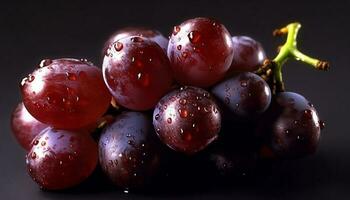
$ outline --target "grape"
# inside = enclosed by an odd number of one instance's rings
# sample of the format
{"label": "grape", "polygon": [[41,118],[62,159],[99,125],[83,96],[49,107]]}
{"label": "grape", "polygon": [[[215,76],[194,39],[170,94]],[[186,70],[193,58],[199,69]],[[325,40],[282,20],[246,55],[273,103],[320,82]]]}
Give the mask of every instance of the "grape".
{"label": "grape", "polygon": [[144,27],[127,27],[117,31],[111,35],[104,45],[102,53],[103,57],[107,54],[107,51],[110,46],[119,40],[130,36],[138,36],[147,38],[155,42],[166,52],[168,44],[168,39],[158,31],[156,30]]}
{"label": "grape", "polygon": [[153,108],[160,98],[170,90],[173,82],[169,62],[163,50],[154,42],[146,38],[135,36],[137,37],[129,37],[121,39],[112,45],[104,59],[103,66],[103,71],[104,79],[110,91],[119,105],[120,105],[133,110],[147,110]]}
{"label": "grape", "polygon": [[28,151],[31,149],[32,145],[32,140],[43,130],[49,126],[43,123],[42,123],[34,118],[26,109],[23,104],[24,103],[19,103],[13,113],[11,119],[11,125],[12,131],[17,141],[24,149]]}
{"label": "grape", "polygon": [[315,152],[317,148],[320,137],[321,124],[316,110],[310,102],[302,96],[296,93],[290,92],[281,92],[276,97],[266,114],[259,123],[257,130],[257,134],[265,138],[266,144],[275,155],[281,157],[301,157]]}
{"label": "grape", "polygon": [[159,166],[160,158],[160,154],[158,146],[150,118],[144,114],[136,112],[125,112],[116,117],[115,121],[106,127],[102,133],[99,142],[99,153],[100,163],[105,174],[117,185],[126,189],[135,188],[142,186],[155,174]]}
{"label": "grape", "polygon": [[252,72],[258,69],[263,63],[266,58],[266,55],[264,50],[261,44],[253,39],[249,37],[245,36],[234,36],[236,37],[232,37],[233,44],[234,54],[231,66],[229,70],[229,74],[232,74],[233,72],[242,71],[248,71]]}
{"label": "grape", "polygon": [[23,98],[23,102],[29,113],[38,120],[55,128],[70,129],[77,129],[88,125],[95,122],[107,109],[111,100],[111,96],[103,81],[101,70],[87,62],[74,59],[57,59],[55,60],[46,60],[46,64],[40,68],[36,69],[32,74],[22,80],[21,86],[21,90]]}
{"label": "grape", "polygon": [[212,88],[212,92],[215,97],[220,101],[223,106],[223,110],[227,111],[225,115],[233,118],[242,119],[251,119],[255,118],[261,114],[269,107],[271,100],[271,93],[270,89],[268,85],[262,78],[255,74],[250,72],[243,72],[237,74],[230,78],[218,84]]}
{"label": "grape", "polygon": [[172,149],[189,154],[195,153],[203,149],[216,139],[221,127],[221,115],[215,102],[208,92],[202,89],[194,87],[184,87],[168,94],[160,100],[155,109],[153,115],[153,124],[156,131],[161,140]]}
{"label": "grape", "polygon": [[233,55],[232,40],[230,35],[226,28],[219,22],[211,19],[203,18],[194,18],[184,22],[179,26],[175,26],[169,42],[167,53],[177,81],[184,85],[191,85],[201,87],[208,87],[221,80],[229,68],[232,61]]}
{"label": "grape", "polygon": [[69,188],[78,184],[85,180],[94,170],[98,161],[98,154],[97,145],[89,135],[83,134],[78,134],[75,132],[61,130],[57,130],[52,128],[45,129],[45,130],[33,140],[33,146],[26,156],[27,167],[29,174],[42,188],[50,190],[57,190]]}

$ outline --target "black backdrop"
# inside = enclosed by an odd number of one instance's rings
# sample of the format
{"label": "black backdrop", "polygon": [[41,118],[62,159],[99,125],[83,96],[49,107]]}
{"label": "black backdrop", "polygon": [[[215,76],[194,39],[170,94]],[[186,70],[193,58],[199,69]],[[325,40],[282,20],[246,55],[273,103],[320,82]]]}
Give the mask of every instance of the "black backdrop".
{"label": "black backdrop", "polygon": [[[250,0],[232,1],[217,0],[213,1],[186,1],[180,0],[160,1],[111,1],[88,3],[84,1],[30,1],[26,3],[0,2],[0,45],[1,65],[0,86],[1,90],[0,104],[1,122],[0,137],[0,199],[7,199],[148,199],[178,199],[291,199],[349,199],[350,158],[349,105],[350,89],[348,80],[349,69],[350,35],[348,22],[350,3],[338,1],[320,1],[316,2],[302,1],[254,1]],[[148,194],[123,194],[120,190],[104,189],[94,185],[76,190],[56,193],[40,191],[25,172],[24,152],[15,142],[9,127],[10,113],[20,99],[18,84],[21,78],[31,71],[42,58],[52,58],[67,57],[86,58],[99,65],[101,46],[108,35],[115,30],[124,26],[137,25],[154,27],[167,35],[174,25],[194,16],[207,16],[217,18],[224,23],[232,35],[247,34],[262,42],[270,58],[274,55],[276,46],[283,41],[270,35],[273,29],[297,20],[303,24],[299,37],[299,46],[302,51],[330,61],[332,65],[330,72],[319,72],[297,62],[290,62],[285,68],[286,89],[301,93],[311,100],[318,110],[322,119],[326,120],[326,129],[322,131],[322,138],[319,150],[315,156],[287,163],[263,179],[255,180],[251,183],[235,184],[225,187],[210,187],[202,191],[195,186],[185,193],[175,186],[170,194],[163,192]]]}

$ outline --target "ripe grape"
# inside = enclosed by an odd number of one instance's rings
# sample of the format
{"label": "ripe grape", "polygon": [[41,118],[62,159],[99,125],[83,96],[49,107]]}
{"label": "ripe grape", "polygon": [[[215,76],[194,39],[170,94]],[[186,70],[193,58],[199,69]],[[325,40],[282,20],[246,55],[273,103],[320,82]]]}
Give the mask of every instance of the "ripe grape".
{"label": "ripe grape", "polygon": [[141,186],[147,182],[156,172],[159,166],[160,153],[152,125],[151,119],[144,114],[136,112],[124,112],[116,117],[115,121],[108,125],[102,132],[99,142],[99,155],[101,167],[107,176],[118,186],[128,189]]}
{"label": "ripe grape", "polygon": [[245,71],[252,72],[258,69],[263,63],[266,58],[266,55],[264,50],[261,44],[257,41],[249,37],[245,36],[234,36],[233,38],[232,36],[234,54],[231,66],[230,65],[229,73],[227,74],[231,74],[234,72],[241,71],[241,72]]}
{"label": "ripe grape", "polygon": [[108,87],[118,104],[133,110],[147,110],[153,108],[162,96],[170,90],[173,82],[171,71],[168,60],[163,50],[154,42],[146,38],[135,36],[124,38],[119,40],[110,47],[104,59],[103,66],[103,71],[104,79]]}
{"label": "ripe grape", "polygon": [[56,128],[71,129],[77,129],[96,122],[98,118],[102,116],[107,109],[111,101],[111,97],[104,83],[101,70],[85,61],[73,59],[58,59],[54,60],[45,60],[46,64],[40,68],[36,69],[32,74],[22,80],[21,89],[24,104],[30,114],[40,121]]}
{"label": "ripe grape", "polygon": [[309,101],[299,94],[291,92],[281,92],[276,97],[269,109],[258,125],[257,134],[265,138],[266,145],[269,147],[276,156],[285,157],[301,157],[315,152],[317,148],[320,137],[321,124],[316,110]]}
{"label": "ripe grape", "polygon": [[168,39],[158,31],[156,30],[144,27],[127,27],[122,29],[121,29],[112,34],[106,42],[105,42],[102,53],[103,57],[107,54],[107,51],[111,45],[121,39],[132,36],[138,36],[147,38],[155,42],[166,52],[168,44]]}
{"label": "ripe grape", "polygon": [[195,153],[203,149],[216,139],[221,127],[221,115],[215,102],[208,92],[202,89],[194,87],[184,87],[168,94],[160,100],[155,109],[153,115],[153,124],[156,131],[161,140],[172,149],[189,154]]}
{"label": "ripe grape", "polygon": [[177,81],[184,85],[191,85],[201,87],[208,87],[222,79],[229,68],[232,61],[233,55],[232,40],[230,35],[226,28],[222,24],[215,20],[204,18],[195,18],[185,21],[181,25],[173,27],[175,28],[170,38],[168,49],[167,51],[174,74]]}
{"label": "ripe grape", "polygon": [[45,129],[45,130],[33,140],[33,146],[26,156],[27,167],[29,174],[42,188],[50,190],[57,190],[69,188],[80,183],[90,176],[97,164],[98,160],[98,152],[97,145],[89,135],[83,134],[78,134],[74,132],[62,130],[58,130],[51,128]]}
{"label": "ripe grape", "polygon": [[19,103],[13,113],[11,119],[11,125],[12,131],[17,141],[24,149],[28,151],[31,149],[32,145],[32,140],[43,130],[49,126],[43,123],[42,123],[34,118],[26,109],[23,104],[24,103]]}
{"label": "ripe grape", "polygon": [[240,119],[253,119],[261,114],[269,107],[271,100],[271,93],[270,89],[268,85],[262,78],[255,74],[250,72],[243,72],[234,75],[234,76],[218,84],[212,88],[212,92],[215,97],[220,101],[223,106],[226,112],[225,116]]}

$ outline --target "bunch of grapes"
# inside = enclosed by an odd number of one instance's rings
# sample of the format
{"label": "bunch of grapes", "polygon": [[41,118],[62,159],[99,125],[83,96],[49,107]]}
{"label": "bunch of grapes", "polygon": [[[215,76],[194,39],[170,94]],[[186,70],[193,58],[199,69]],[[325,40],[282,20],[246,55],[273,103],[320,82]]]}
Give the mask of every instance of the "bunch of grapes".
{"label": "bunch of grapes", "polygon": [[296,36],[300,27],[300,23],[293,23],[275,31],[274,35],[287,35],[287,42],[281,47],[277,56],[273,59],[268,59],[260,43],[247,36],[231,36],[227,29],[218,21],[206,18],[194,18],[174,27],[169,40],[156,30],[134,27],[119,30],[108,39],[103,48],[103,65],[101,70],[85,59],[44,59],[34,71],[21,81],[20,87],[22,99],[12,115],[12,130],[19,144],[27,151],[26,162],[29,175],[42,188],[50,190],[59,190],[76,186],[88,178],[98,166],[113,183],[124,189],[141,188],[150,183],[161,173],[179,170],[185,170],[177,166],[186,165],[186,170],[194,170],[193,163],[209,169],[208,173],[228,176],[247,173],[255,168],[257,162],[267,159],[281,159],[302,157],[314,153],[317,147],[324,124],[320,119],[314,106],[302,95],[285,90],[282,78],[282,66],[287,59],[301,60],[317,69],[328,70],[328,63],[305,55],[298,50],[296,44]]}

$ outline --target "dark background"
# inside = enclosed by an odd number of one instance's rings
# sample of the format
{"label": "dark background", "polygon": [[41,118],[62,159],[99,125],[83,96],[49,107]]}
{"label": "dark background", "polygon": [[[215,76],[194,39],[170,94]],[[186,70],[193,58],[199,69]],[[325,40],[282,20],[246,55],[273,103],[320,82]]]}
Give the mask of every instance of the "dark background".
{"label": "dark background", "polygon": [[[316,2],[304,1],[254,1],[250,0],[230,1],[217,0],[213,1],[184,1],[180,0],[164,1],[110,1],[90,3],[86,1],[62,1],[53,3],[52,1],[30,1],[26,3],[0,2],[0,53],[1,57],[0,96],[0,199],[126,199],[256,199],[350,199],[350,164],[349,99],[349,55],[350,51],[349,13],[350,3],[338,1],[320,1]],[[86,58],[100,65],[100,52],[103,43],[110,33],[123,26],[139,25],[153,27],[168,35],[173,26],[189,18],[197,16],[205,16],[217,18],[224,23],[232,35],[245,34],[253,37],[262,43],[270,57],[274,56],[276,47],[284,40],[277,38],[273,38],[271,34],[272,30],[293,21],[300,21],[303,25],[299,37],[299,48],[304,52],[330,61],[332,69],[328,72],[320,72],[294,61],[288,63],[284,71],[287,89],[301,93],[315,104],[322,119],[326,121],[326,127],[323,131],[320,147],[316,155],[299,160],[286,163],[263,178],[251,180],[251,183],[234,184],[223,187],[215,183],[203,190],[195,186],[184,192],[178,187],[174,187],[172,192],[161,191],[149,194],[123,194],[121,190],[105,189],[95,186],[57,193],[40,191],[36,184],[30,179],[25,170],[24,152],[16,143],[9,127],[11,111],[20,100],[19,85],[21,78],[32,71],[42,58],[56,58],[65,57]]]}

